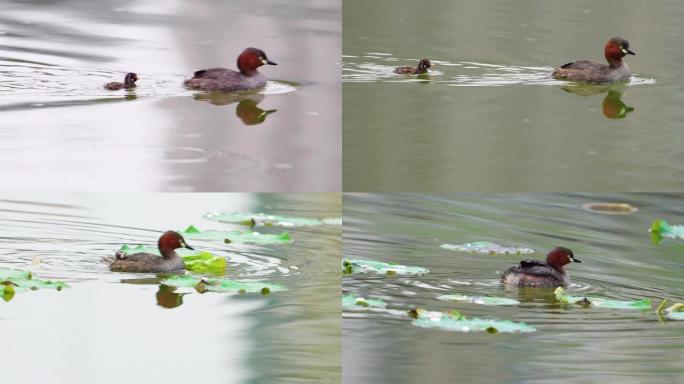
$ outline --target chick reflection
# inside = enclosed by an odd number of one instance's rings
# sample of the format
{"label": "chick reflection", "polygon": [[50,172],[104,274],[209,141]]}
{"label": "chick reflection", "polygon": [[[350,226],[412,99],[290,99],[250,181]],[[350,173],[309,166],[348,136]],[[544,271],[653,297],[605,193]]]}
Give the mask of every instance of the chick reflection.
{"label": "chick reflection", "polygon": [[263,123],[268,115],[278,110],[265,110],[258,107],[258,104],[265,99],[264,94],[241,94],[221,92],[206,92],[200,93],[194,95],[195,100],[204,101],[220,106],[234,103],[238,103],[236,107],[236,116],[246,125],[255,125]]}
{"label": "chick reflection", "polygon": [[623,84],[616,86],[573,86],[561,87],[564,91],[581,96],[591,96],[603,93],[607,93],[602,103],[602,110],[605,117],[611,119],[621,119],[626,117],[629,113],[634,111],[634,108],[627,106],[621,99],[624,93],[625,88]]}

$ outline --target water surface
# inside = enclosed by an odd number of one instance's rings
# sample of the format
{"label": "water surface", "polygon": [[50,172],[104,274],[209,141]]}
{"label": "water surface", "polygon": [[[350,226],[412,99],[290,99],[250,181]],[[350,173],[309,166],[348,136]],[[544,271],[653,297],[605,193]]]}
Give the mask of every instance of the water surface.
{"label": "water surface", "polygon": [[[684,380],[684,322],[661,322],[653,311],[664,296],[684,303],[683,267],[681,261],[684,245],[681,241],[664,241],[657,245],[653,243],[647,230],[653,220],[661,218],[673,223],[684,223],[684,208],[681,195],[593,194],[454,194],[450,195],[373,194],[344,196],[344,257],[375,260],[428,268],[430,273],[420,276],[391,276],[368,274],[344,275],[342,292],[367,298],[382,299],[387,303],[388,310],[343,311],[343,375],[345,383],[412,383],[416,382],[521,383],[572,383],[581,382],[672,383]],[[550,289],[506,290],[499,283],[500,273],[524,258],[543,259],[546,252],[555,246],[567,246],[582,263],[565,267],[573,282],[567,289],[572,296],[594,296],[622,300],[652,299],[653,310],[622,310],[595,308],[564,308],[557,303]],[[404,313],[414,307],[442,311],[457,309],[465,316],[520,321],[536,327],[536,332],[523,334],[460,333],[414,327]],[[460,244],[474,241],[489,241],[508,246],[516,245],[532,248],[537,252],[530,255],[485,255],[451,251],[439,247],[444,243]],[[446,294],[486,295],[518,299],[522,304],[514,306],[488,306],[440,301],[435,297]],[[639,209],[635,213],[623,215],[595,213],[582,209],[583,204],[595,202],[627,203]]]}
{"label": "water surface", "polygon": [[[482,2],[435,0],[428,4],[412,1],[350,1],[344,1],[343,15],[344,189],[348,191],[603,191],[678,191],[684,172],[681,125],[684,96],[682,43],[684,7],[677,1],[646,3],[639,1],[538,1],[514,2],[499,0]],[[617,87],[573,87],[550,78],[551,68],[579,59],[603,61],[603,45],[614,34],[627,37],[637,55],[625,58],[634,74],[629,85]],[[396,65],[416,65],[420,58],[429,58],[435,65],[428,75],[418,77],[392,74]]]}
{"label": "water surface", "polygon": [[[261,280],[284,285],[288,291],[246,295],[211,293],[200,294],[191,289],[174,290],[160,284],[154,274],[111,273],[101,258],[112,255],[123,243],[155,245],[159,234],[168,229],[181,229],[193,224],[202,229],[247,229],[241,226],[216,223],[200,218],[207,211],[263,211],[275,214],[318,218],[340,216],[339,194],[279,195],[196,194],[160,194],[110,195],[78,194],[5,194],[0,199],[0,267],[29,270],[39,278],[62,280],[72,286],[59,292],[46,290],[19,292],[8,302],[0,301],[0,345],[7,347],[2,370],[3,382],[97,383],[145,382],[172,383],[340,383],[340,226],[328,226],[289,229],[294,244],[263,246],[187,240],[195,249],[209,251],[228,259],[227,277],[234,280]],[[257,232],[280,233],[282,229],[256,227]]]}
{"label": "water surface", "polygon": [[[0,137],[3,143],[0,170],[9,188],[93,191],[339,191],[341,157],[339,56],[340,52],[340,2],[324,0],[309,0],[292,4],[278,0],[216,2],[212,1],[103,1],[66,0],[60,1],[4,1],[0,18]],[[197,70],[215,67],[235,68],[236,56],[247,46],[262,48],[277,65],[261,68],[270,81],[265,88],[255,93],[209,95],[184,89],[182,82]],[[138,72],[139,78],[135,90],[107,91],[101,86],[108,81],[122,81],[126,72]]]}

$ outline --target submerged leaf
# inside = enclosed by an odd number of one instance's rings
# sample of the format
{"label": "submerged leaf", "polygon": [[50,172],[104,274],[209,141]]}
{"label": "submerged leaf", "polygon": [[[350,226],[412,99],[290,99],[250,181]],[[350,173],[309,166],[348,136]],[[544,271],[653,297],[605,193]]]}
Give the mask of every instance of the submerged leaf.
{"label": "submerged leaf", "polygon": [[385,308],[386,306],[385,302],[381,300],[377,299],[369,299],[360,297],[356,297],[352,295],[344,295],[342,298],[342,307],[345,309],[357,309],[360,307]]}
{"label": "submerged leaf", "polygon": [[190,225],[185,231],[180,232],[186,239],[213,240],[225,241],[227,243],[249,243],[266,245],[267,244],[289,244],[293,242],[288,232],[283,232],[279,234],[264,234],[254,231],[243,231],[237,230],[229,231],[211,230],[201,231],[194,226]]}
{"label": "submerged leaf", "polygon": [[257,282],[248,282],[236,281],[225,278],[200,278],[189,275],[180,275],[178,276],[171,276],[161,281],[162,284],[179,287],[194,287],[198,292],[202,293],[207,291],[214,292],[257,293],[267,294],[271,292],[277,292],[287,290],[283,285]]}
{"label": "submerged leaf", "polygon": [[322,219],[297,217],[291,217],[276,215],[271,215],[263,213],[206,213],[203,217],[210,220],[229,223],[236,223],[253,226],[257,225],[268,226],[293,227],[306,226],[335,225],[342,225],[341,218],[326,218]]}
{"label": "submerged leaf", "polygon": [[477,242],[460,244],[442,244],[440,247],[444,249],[470,253],[491,254],[528,254],[536,252],[533,249],[516,246],[503,246],[492,242],[482,241]]}
{"label": "submerged leaf", "polygon": [[525,323],[502,320],[471,318],[463,317],[460,313],[456,314],[428,311],[417,309],[414,313],[418,316],[412,322],[413,325],[426,328],[435,328],[452,331],[463,332],[481,332],[496,333],[501,332],[506,333],[521,332],[519,333],[534,332],[535,328]]}
{"label": "submerged leaf", "polygon": [[517,300],[506,298],[486,296],[478,296],[456,295],[442,295],[437,297],[438,300],[450,301],[465,302],[484,305],[516,305],[521,303]]}
{"label": "submerged leaf", "polygon": [[372,272],[389,275],[419,275],[429,273],[428,269],[422,267],[410,266],[406,266],[397,264],[393,264],[370,260],[350,259],[345,259],[342,264],[344,273],[363,273]]}
{"label": "submerged leaf", "polygon": [[614,300],[596,297],[582,296],[573,296],[567,295],[565,291],[562,287],[558,287],[554,292],[556,297],[561,303],[579,305],[585,307],[596,307],[618,309],[651,309],[651,299],[646,299],[631,301]]}

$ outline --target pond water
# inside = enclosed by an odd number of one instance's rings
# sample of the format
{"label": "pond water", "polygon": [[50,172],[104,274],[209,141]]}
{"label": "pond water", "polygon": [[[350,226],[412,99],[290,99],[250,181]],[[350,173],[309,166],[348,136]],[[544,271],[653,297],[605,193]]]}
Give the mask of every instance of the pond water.
{"label": "pond water", "polygon": [[[340,1],[310,0],[293,3],[277,0],[215,2],[210,0],[187,1],[119,0],[63,0],[59,1],[4,1],[0,18],[0,137],[3,142],[0,169],[9,187],[79,191],[110,191],[112,179],[120,182],[115,190],[148,191],[337,191],[341,186]],[[187,90],[181,84],[197,70],[214,67],[235,68],[236,56],[247,46],[261,47],[278,66],[266,66],[261,70],[270,80],[265,88],[255,93],[209,95]],[[137,88],[129,91],[106,91],[103,83],[122,80],[126,72],[138,73]]]}
{"label": "pond water", "polygon": [[[647,3],[639,0],[577,1],[570,3],[535,0],[523,2],[434,0],[427,4],[408,0],[348,1],[343,6],[344,190],[349,191],[502,191],[675,191],[681,189],[684,172],[684,137],[681,133],[684,61],[682,47],[684,7],[674,0]],[[604,43],[613,35],[626,36],[637,55],[625,58],[634,75],[628,85],[609,87],[576,87],[550,78],[551,68],[579,59],[602,61]],[[395,65],[416,65],[421,57],[431,59],[434,65],[428,75],[418,77],[392,74]]]}
{"label": "pond water", "polygon": [[[580,382],[667,383],[680,382],[684,374],[684,321],[661,321],[654,312],[663,297],[684,303],[683,266],[681,262],[684,243],[670,239],[654,244],[648,231],[653,220],[662,219],[681,225],[684,211],[681,195],[630,194],[463,194],[441,195],[398,194],[344,195],[343,202],[344,232],[343,254],[344,258],[367,259],[428,268],[430,273],[422,275],[351,274],[343,276],[343,294],[386,301],[387,309],[361,308],[343,311],[343,375],[345,383],[413,383],[417,382],[520,383],[573,383]],[[551,289],[504,289],[499,282],[500,273],[524,258],[543,259],[546,252],[556,246],[568,246],[582,263],[565,266],[573,284],[566,288],[570,295],[627,300],[650,299],[654,305],[646,311],[558,305]],[[464,316],[524,322],[536,328],[534,333],[463,333],[415,327],[405,312],[416,307],[436,311],[459,310]],[[477,254],[442,249],[442,243],[461,244],[476,241],[488,241],[508,246],[523,246],[537,251],[528,255]],[[521,301],[519,305],[495,306],[441,301],[435,297],[447,294],[502,297]],[[584,210],[583,205],[597,202],[628,203],[639,210],[631,214],[607,214]]]}
{"label": "pond water", "polygon": [[[193,224],[201,229],[249,229],[239,224],[222,224],[201,218],[208,211],[248,211],[315,218],[340,217],[340,194],[274,195],[276,194],[181,194],[95,195],[91,194],[45,195],[36,194],[4,195],[0,198],[0,268],[30,270],[35,278],[62,280],[71,286],[60,291],[46,290],[18,292],[8,301],[0,300],[0,344],[7,349],[2,366],[3,382],[99,383],[144,382],[173,383],[339,383],[341,379],[340,280],[339,270],[341,231],[340,225],[287,228],[294,243],[286,245],[225,244],[214,241],[186,240],[190,246],[228,258],[226,277],[235,280],[257,280],[284,285],[288,291],[267,294],[199,293],[191,288],[175,290],[160,284],[155,274],[112,273],[101,259],[112,255],[123,244],[155,244],[160,233],[169,229],[181,229]],[[283,228],[254,227],[262,233],[282,233]]]}

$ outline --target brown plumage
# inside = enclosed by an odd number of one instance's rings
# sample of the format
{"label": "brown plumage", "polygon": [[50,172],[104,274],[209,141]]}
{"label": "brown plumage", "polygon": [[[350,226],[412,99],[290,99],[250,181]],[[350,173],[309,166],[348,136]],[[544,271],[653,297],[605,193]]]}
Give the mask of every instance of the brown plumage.
{"label": "brown plumage", "polygon": [[419,62],[417,67],[405,66],[400,66],[395,68],[393,72],[400,74],[422,74],[427,73],[428,68],[432,66],[430,61],[427,59],[421,59]]}
{"label": "brown plumage", "polygon": [[104,88],[108,90],[118,90],[126,88],[132,88],[137,87],[135,83],[138,79],[137,74],[133,73],[128,73],[125,77],[123,83],[119,82],[111,82],[104,85]]}
{"label": "brown plumage", "polygon": [[554,70],[552,76],[556,79],[592,83],[609,83],[627,80],[631,77],[631,72],[628,66],[623,62],[622,58],[627,55],[635,55],[635,53],[629,49],[629,43],[626,39],[619,37],[612,37],[606,44],[604,48],[604,54],[607,61],[608,65],[590,61],[584,60],[568,63]]}
{"label": "brown plumage", "polygon": [[247,48],[238,56],[237,65],[239,72],[223,68],[213,68],[194,72],[193,78],[189,79],[184,82],[185,86],[191,89],[210,91],[234,91],[245,90],[263,87],[267,82],[267,78],[256,70],[263,65],[278,65],[274,62],[269,60],[264,51],[256,48]]}

